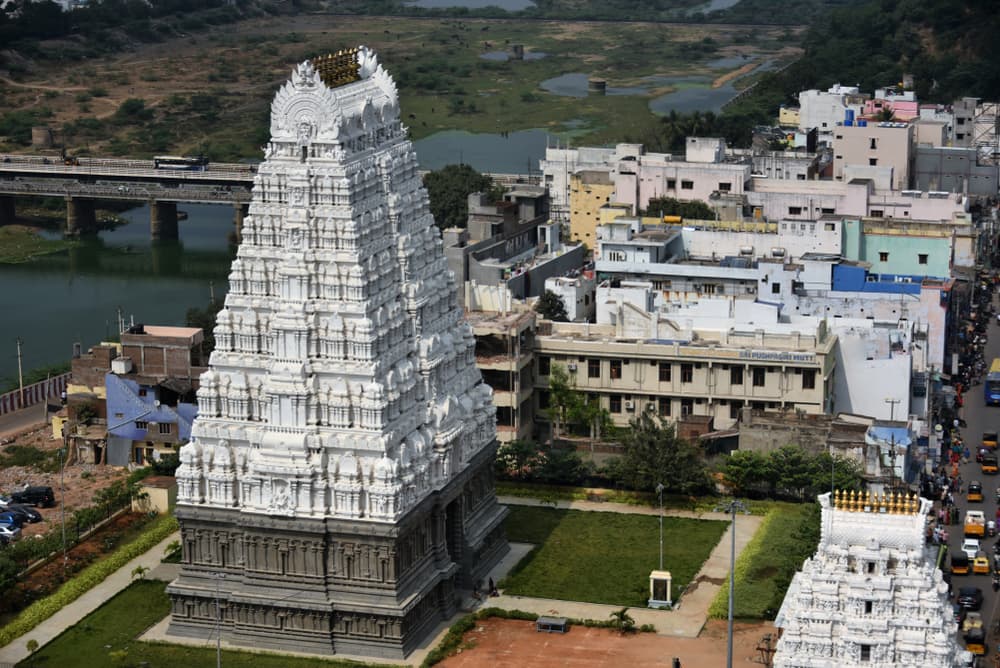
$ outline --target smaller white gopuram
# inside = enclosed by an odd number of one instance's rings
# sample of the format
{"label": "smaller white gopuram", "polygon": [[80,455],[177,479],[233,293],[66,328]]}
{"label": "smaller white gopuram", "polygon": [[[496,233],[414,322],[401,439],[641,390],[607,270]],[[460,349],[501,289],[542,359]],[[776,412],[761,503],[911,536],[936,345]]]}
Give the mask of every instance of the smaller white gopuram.
{"label": "smaller white gopuram", "polygon": [[821,537],[817,551],[794,577],[774,624],[783,630],[772,665],[776,668],[920,668],[933,667],[950,668],[964,665],[948,596],[948,588],[935,564],[934,551],[925,547],[925,525],[932,502],[913,496],[839,492],[818,496],[822,509]]}

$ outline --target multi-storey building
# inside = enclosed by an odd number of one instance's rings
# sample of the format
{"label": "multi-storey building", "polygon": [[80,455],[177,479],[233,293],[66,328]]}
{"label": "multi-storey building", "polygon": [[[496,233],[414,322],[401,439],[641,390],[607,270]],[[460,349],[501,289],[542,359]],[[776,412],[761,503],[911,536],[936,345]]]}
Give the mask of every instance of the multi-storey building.
{"label": "multi-storey building", "polygon": [[[838,125],[833,130],[833,148],[834,152],[833,175],[835,180],[850,180],[845,178],[845,169],[849,166],[859,166],[865,168],[891,168],[891,189],[901,191],[909,188],[909,180],[911,169],[911,156],[913,140],[913,126],[908,123],[896,122],[871,122],[861,121],[859,125]],[[855,172],[855,177],[862,174]]]}
{"label": "multi-storey building", "polygon": [[476,365],[483,377],[483,381],[492,388],[496,415],[497,438],[500,443],[530,439],[534,429],[534,353],[536,313],[532,310],[525,309],[512,312],[468,311],[466,316],[476,338]]}
{"label": "multi-storey building", "polygon": [[814,128],[818,129],[821,135],[828,135],[832,133],[834,128],[845,119],[848,111],[852,111],[860,115],[869,96],[861,93],[858,87],[836,84],[825,91],[812,89],[800,92],[798,96],[799,102],[799,128],[807,131]]}
{"label": "multi-storey building", "polygon": [[760,409],[793,409],[819,414],[831,409],[836,337],[830,334],[822,321],[791,326],[734,326],[724,317],[713,326],[685,327],[683,314],[677,318],[646,312],[625,301],[619,304],[615,325],[552,323],[536,336],[537,377],[536,382],[540,410],[547,408],[547,387],[552,367],[557,364],[567,369],[577,389],[598,399],[617,425],[625,425],[635,415],[648,409],[672,419],[690,416],[709,416],[717,429],[734,425],[744,406]]}

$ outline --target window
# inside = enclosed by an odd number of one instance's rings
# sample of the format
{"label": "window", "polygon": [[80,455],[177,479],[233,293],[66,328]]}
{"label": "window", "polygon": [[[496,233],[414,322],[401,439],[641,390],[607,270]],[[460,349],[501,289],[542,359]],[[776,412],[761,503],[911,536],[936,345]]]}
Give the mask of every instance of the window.
{"label": "window", "polygon": [[866,563],[866,572],[869,574],[875,574],[875,562],[871,561],[867,562]]}
{"label": "window", "polygon": [[158,434],[171,434],[171,423],[158,423]]}
{"label": "window", "polygon": [[802,211],[802,207],[794,206],[795,207],[792,206],[788,207],[788,214],[791,215],[801,215]]}
{"label": "window", "polygon": [[622,413],[622,399],[621,395],[609,395],[609,412],[614,413]]}
{"label": "window", "polygon": [[872,137],[874,138],[870,138],[870,149],[873,150],[877,149],[877,138]]}
{"label": "window", "polygon": [[693,366],[690,364],[681,364],[681,383],[689,383],[693,382]]}
{"label": "window", "polygon": [[600,378],[601,374],[601,368],[600,360],[596,359],[588,359],[588,378]]}
{"label": "window", "polygon": [[744,368],[741,366],[734,366],[730,368],[730,381],[731,385],[742,385],[744,381],[743,378],[744,372]]}
{"label": "window", "polygon": [[140,430],[144,430],[148,429],[148,424],[146,421],[136,420],[135,423],[135,427]]}
{"label": "window", "polygon": [[880,251],[879,254],[879,261],[882,262],[888,262],[889,258],[889,253],[885,251]]}
{"label": "window", "polygon": [[878,210],[872,209],[870,212],[871,217],[881,218],[885,215],[883,210]]}
{"label": "window", "polygon": [[873,611],[873,601],[865,601],[864,604],[864,610],[865,614],[871,614]]}
{"label": "window", "polygon": [[868,162],[869,166],[877,166],[878,160],[877,158],[869,158]]}
{"label": "window", "polygon": [[694,186],[693,181],[687,180],[681,180],[681,190],[693,190]]}
{"label": "window", "polygon": [[551,358],[547,356],[540,356],[538,359],[538,372],[540,376],[546,376],[550,375],[551,368]]}
{"label": "window", "polygon": [[658,407],[660,416],[671,416],[671,405],[672,403],[670,397],[660,397],[658,401]]}
{"label": "window", "polygon": [[957,125],[964,125],[965,121],[965,117],[959,117],[955,119]]}
{"label": "window", "polygon": [[667,189],[675,189],[676,187],[676,179],[667,179]]}
{"label": "window", "polygon": [[[821,207],[821,213],[830,215],[835,214],[835,208],[831,207]],[[832,230],[834,229],[834,223],[826,223],[827,229]]]}
{"label": "window", "polygon": [[611,379],[620,379],[622,376],[622,360],[610,360],[610,375]]}
{"label": "window", "polygon": [[718,190],[721,192],[731,192],[731,183],[727,182],[720,182],[718,185]]}
{"label": "window", "polygon": [[693,414],[693,399],[686,398],[681,400],[681,416],[685,417]]}
{"label": "window", "polygon": [[147,396],[147,389],[145,388],[140,388],[138,394],[138,396],[143,397]]}
{"label": "window", "polygon": [[540,390],[538,393],[538,405],[540,409],[545,409],[549,408],[550,404],[550,394],[548,390]]}
{"label": "window", "polygon": [[772,294],[780,294],[781,288],[780,283],[776,282],[773,282],[771,286],[772,290]]}
{"label": "window", "polygon": [[927,265],[928,263],[928,254],[918,254],[918,263],[922,265]]}
{"label": "window", "polygon": [[871,662],[871,645],[864,644],[860,646],[861,652],[861,656],[860,660],[863,662]]}
{"label": "window", "polygon": [[816,377],[816,371],[813,369],[806,369],[802,371],[802,388],[805,390],[810,390],[815,389]]}
{"label": "window", "polygon": [[765,386],[766,372],[765,368],[761,367],[756,367],[752,369],[752,385],[755,387],[761,387]]}
{"label": "window", "polygon": [[741,408],[741,404],[737,402],[732,402],[729,406],[729,417],[734,420],[738,420]]}
{"label": "window", "polygon": [[115,417],[116,419],[120,419],[124,418],[124,413],[118,412],[115,413]]}
{"label": "window", "polygon": [[661,362],[658,369],[660,382],[671,382],[672,363]]}
{"label": "window", "polygon": [[144,465],[144,449],[141,447],[135,447],[135,455],[134,459],[136,464],[141,466]]}

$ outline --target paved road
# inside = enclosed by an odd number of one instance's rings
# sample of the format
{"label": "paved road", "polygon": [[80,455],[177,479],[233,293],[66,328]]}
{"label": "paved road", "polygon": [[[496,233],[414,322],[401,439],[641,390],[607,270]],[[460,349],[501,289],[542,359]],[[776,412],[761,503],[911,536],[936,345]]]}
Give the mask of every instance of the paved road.
{"label": "paved road", "polygon": [[48,420],[49,414],[42,403],[12,412],[0,415],[0,440],[9,438],[30,428],[43,425]]}
{"label": "paved road", "polygon": [[[968,426],[960,431],[973,453],[979,444],[983,431],[1000,429],[1000,407],[986,407],[984,400],[983,384],[973,386],[965,395],[962,414]],[[973,457],[968,464],[960,465],[960,471],[964,485],[973,480],[983,482],[984,502],[968,504],[965,493],[955,495],[956,504],[963,512],[970,508],[983,510],[988,519],[994,519],[997,507],[995,490],[1000,486],[1000,476],[982,474],[980,466]],[[965,586],[979,587],[983,590],[985,599],[982,611],[984,621],[992,631],[988,638],[991,659],[1000,644],[1000,635],[995,630],[998,617],[999,596],[993,592],[990,575],[971,575],[965,576],[955,576],[952,581],[953,591],[957,592],[958,588]],[[984,356],[988,367],[993,358],[1000,357],[1000,328],[992,317],[988,330],[988,340]],[[951,552],[959,551],[963,537],[963,526],[949,526],[949,548]],[[985,538],[981,543],[982,549],[992,562],[993,548],[998,538]]]}

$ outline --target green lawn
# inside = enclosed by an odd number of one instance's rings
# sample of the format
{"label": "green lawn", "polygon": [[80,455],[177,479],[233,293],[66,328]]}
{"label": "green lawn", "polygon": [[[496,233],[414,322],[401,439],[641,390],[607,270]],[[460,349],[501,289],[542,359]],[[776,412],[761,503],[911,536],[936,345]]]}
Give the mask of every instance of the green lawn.
{"label": "green lawn", "polygon": [[[539,545],[514,570],[501,585],[509,594],[628,606],[647,605],[649,572],[658,566],[658,516],[605,512],[590,512],[519,506],[511,506],[506,525],[508,540]],[[664,546],[664,568],[672,573],[675,600],[696,574],[726,529],[726,522],[666,517],[663,522]]]}
{"label": "green lawn", "polygon": [[[773,619],[781,605],[793,576],[801,567],[804,560],[815,553],[820,533],[819,521],[820,515],[818,504],[784,504],[775,506],[767,515],[755,535],[744,549],[736,563],[734,616],[743,619]],[[728,583],[718,593],[709,610],[709,615],[714,618],[725,618],[728,613]]]}
{"label": "green lawn", "polygon": [[29,261],[39,256],[62,251],[73,246],[75,242],[67,240],[54,240],[42,238],[34,229],[18,225],[0,226],[0,264],[16,264]]}
{"label": "green lawn", "polygon": [[[211,667],[216,665],[215,649],[140,642],[135,638],[169,613],[169,600],[165,592],[166,582],[142,581],[133,584],[20,665],[43,667],[103,668],[116,665],[126,666],[147,665],[151,668],[169,668],[182,666],[186,668]],[[373,668],[372,664],[314,658],[309,659],[223,650],[222,663],[228,668],[305,668],[311,666],[351,667],[362,666]],[[31,638],[30,632],[23,641]]]}

